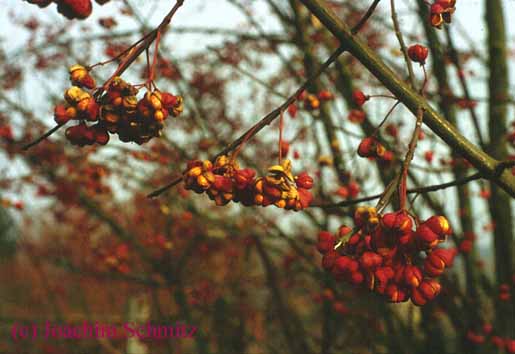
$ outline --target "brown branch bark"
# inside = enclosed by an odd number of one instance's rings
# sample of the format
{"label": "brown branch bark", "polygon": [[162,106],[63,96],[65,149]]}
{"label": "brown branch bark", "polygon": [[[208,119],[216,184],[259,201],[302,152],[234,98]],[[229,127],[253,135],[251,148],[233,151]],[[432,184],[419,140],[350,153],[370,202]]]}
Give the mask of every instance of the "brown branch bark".
{"label": "brown branch bark", "polygon": [[[485,0],[486,13],[485,18],[488,30],[487,42],[488,46],[488,65],[490,69],[489,80],[489,131],[490,139],[489,150],[493,157],[504,160],[508,155],[506,138],[508,106],[504,98],[509,96],[509,77],[507,57],[507,45],[503,6],[501,0]],[[495,270],[497,283],[510,283],[514,268],[513,255],[514,251],[513,218],[510,197],[495,184],[491,184],[491,197],[489,201],[489,207],[491,219],[495,226],[494,235]],[[512,297],[512,302],[505,302],[497,301],[496,307],[497,319],[497,324],[502,334],[509,336],[515,335],[515,329],[513,325],[515,302]]]}

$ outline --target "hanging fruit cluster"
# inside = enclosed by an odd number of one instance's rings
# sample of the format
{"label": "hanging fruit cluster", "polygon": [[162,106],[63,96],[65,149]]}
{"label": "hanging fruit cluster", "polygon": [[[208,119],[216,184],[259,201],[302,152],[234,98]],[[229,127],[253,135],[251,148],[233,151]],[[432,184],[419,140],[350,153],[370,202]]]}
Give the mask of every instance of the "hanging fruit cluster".
{"label": "hanging fruit cluster", "polygon": [[[374,207],[358,207],[353,218],[357,229],[353,230],[343,225],[337,236],[325,231],[319,232],[317,247],[318,251],[323,254],[322,265],[338,279],[344,280],[352,284],[364,287],[381,295],[391,302],[404,302],[410,299],[416,305],[421,306],[432,300],[439,294],[441,287],[435,278],[441,275],[447,267],[451,267],[457,250],[436,247],[451,234],[451,229],[446,218],[442,216],[433,216],[413,228],[415,222],[405,210],[379,215]],[[346,237],[347,241],[334,249],[338,238]]]}
{"label": "hanging fruit cluster", "polygon": [[[74,86],[66,90],[64,96],[66,103],[57,105],[54,112],[54,119],[58,125],[63,125],[72,120],[77,120],[79,124],[69,127],[66,131],[66,137],[74,145],[82,146],[96,144],[105,145],[109,140],[109,133],[118,135],[121,141],[142,144],[155,137],[160,136],[164,120],[170,115],[176,117],[182,113],[183,107],[182,97],[155,90],[148,90],[142,98],[138,100],[137,95],[139,90],[119,77],[113,77],[106,90],[99,96],[88,91],[94,89],[96,84],[86,68],[80,65],[75,65],[70,68],[70,80]],[[92,122],[89,126],[86,122]]]}
{"label": "hanging fruit cluster", "polygon": [[[310,93],[303,90],[297,97],[298,101],[302,102],[305,110],[312,111],[317,110],[320,106],[321,102],[334,100],[334,95],[330,91],[326,90],[322,90],[317,94]],[[294,108],[289,108],[290,115],[295,116],[291,111]],[[296,107],[295,105],[290,107]]]}
{"label": "hanging fruit cluster", "polygon": [[358,148],[358,155],[365,158],[376,159],[383,162],[389,162],[393,160],[394,156],[393,152],[387,149],[377,138],[373,136],[369,136],[362,139]]}
{"label": "hanging fruit cluster", "polygon": [[282,164],[269,167],[267,176],[256,179],[256,171],[246,168],[241,170],[237,162],[224,155],[217,158],[214,164],[207,160],[196,160],[190,161],[184,174],[184,180],[186,188],[200,194],[206,192],[210,198],[219,206],[225,205],[231,201],[240,202],[246,206],[256,205],[267,206],[272,204],[280,208],[298,211],[308,207],[313,198],[309,189],[313,187],[313,180],[308,174],[304,172],[297,176],[293,176],[291,172],[291,164],[290,160],[283,160]]}

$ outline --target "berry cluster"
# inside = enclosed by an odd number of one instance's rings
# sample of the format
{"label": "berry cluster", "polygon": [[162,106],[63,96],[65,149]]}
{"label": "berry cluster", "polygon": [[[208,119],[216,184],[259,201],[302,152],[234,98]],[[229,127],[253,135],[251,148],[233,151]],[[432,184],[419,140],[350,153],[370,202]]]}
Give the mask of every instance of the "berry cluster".
{"label": "berry cluster", "polygon": [[447,219],[442,216],[433,216],[421,223],[413,231],[414,221],[405,210],[379,215],[373,207],[358,207],[353,217],[358,231],[343,226],[339,229],[338,238],[349,238],[344,244],[335,250],[336,237],[329,232],[323,231],[318,234],[317,250],[323,254],[322,265],[338,279],[342,279],[352,284],[365,287],[385,297],[391,302],[404,302],[410,299],[416,305],[421,306],[432,300],[439,294],[441,287],[435,278],[441,275],[447,267],[451,267],[457,250],[436,247],[452,233]]}
{"label": "berry cluster", "polygon": [[303,91],[298,95],[298,100],[303,102],[304,108],[309,111],[314,111],[320,107],[321,102],[325,101],[329,101],[334,99],[334,95],[330,91],[326,90],[321,90],[318,94],[314,94]]}
{"label": "berry cluster", "polygon": [[394,156],[393,152],[388,150],[384,146],[377,138],[373,136],[363,138],[358,148],[358,155],[362,157],[373,159],[377,159],[383,162],[389,162],[393,160]]}
{"label": "berry cluster", "polygon": [[[95,88],[95,81],[84,66],[75,65],[70,68],[70,80],[74,86],[66,90],[64,96],[67,104],[60,104],[55,107],[54,118],[57,124],[63,125],[72,120],[79,120],[79,124],[68,128],[66,132],[66,137],[72,144],[80,146],[96,144],[105,145],[109,140],[109,133],[116,133],[123,142],[135,142],[141,145],[154,137],[158,137],[164,127],[163,122],[170,114],[176,118],[183,110],[182,97],[155,90],[149,91],[139,100],[136,96],[138,92],[137,88],[118,77],[114,77],[104,93],[99,98],[86,90]],[[97,122],[88,126],[85,122]]]}
{"label": "berry cluster", "polygon": [[441,28],[444,22],[446,23],[450,23],[452,19],[452,15],[455,11],[456,0],[435,0],[433,4],[431,5],[430,10],[430,21],[431,25],[437,28]]}
{"label": "berry cluster", "polygon": [[210,198],[219,206],[225,205],[231,201],[240,202],[246,206],[256,205],[267,206],[273,204],[280,208],[297,211],[308,207],[312,199],[310,190],[313,185],[313,180],[305,171],[298,176],[293,176],[291,172],[291,164],[290,160],[284,160],[282,164],[270,167],[267,176],[256,179],[256,172],[250,168],[240,169],[238,163],[224,155],[217,158],[214,164],[207,160],[198,160],[190,161],[184,174],[184,178],[186,189],[191,190],[199,194],[206,192]]}
{"label": "berry cluster", "polygon": [[[90,16],[92,12],[92,4],[91,0],[27,0],[29,3],[37,5],[42,8],[46,7],[53,2],[57,4],[57,11],[64,16],[69,19],[84,19]],[[102,5],[108,2],[110,0],[96,0],[97,3]]]}

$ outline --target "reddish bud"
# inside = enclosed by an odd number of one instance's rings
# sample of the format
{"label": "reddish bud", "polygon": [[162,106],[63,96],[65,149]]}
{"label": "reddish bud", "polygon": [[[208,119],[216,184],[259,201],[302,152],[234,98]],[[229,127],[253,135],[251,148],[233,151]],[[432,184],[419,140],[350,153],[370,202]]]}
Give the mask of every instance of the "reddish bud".
{"label": "reddish bud", "polygon": [[366,137],[362,139],[358,148],[358,155],[362,157],[371,157],[375,156],[377,147],[379,143],[379,142],[376,137],[371,136],[370,137]]}
{"label": "reddish bud", "polygon": [[166,92],[162,92],[161,95],[161,103],[163,107],[169,111],[170,111],[180,103],[177,97],[178,96],[173,95],[170,93]]}
{"label": "reddish bud", "polygon": [[451,234],[452,232],[450,225],[447,219],[443,216],[433,216],[426,220],[423,224],[428,226],[431,230],[440,236],[446,236]]}
{"label": "reddish bud", "polygon": [[413,223],[411,218],[403,211],[398,211],[400,212],[388,213],[383,215],[381,222],[384,227],[393,231],[398,232],[403,234],[410,233],[412,230]]}
{"label": "reddish bud", "polygon": [[428,48],[424,46],[417,44],[413,45],[408,48],[408,55],[412,61],[419,63],[422,65],[425,64],[425,60],[427,59],[428,55]]}
{"label": "reddish bud", "polygon": [[440,292],[441,290],[441,285],[435,280],[431,279],[427,279],[422,282],[421,283],[418,289],[419,289],[424,297],[429,301],[433,300]]}
{"label": "reddish bud", "polygon": [[63,105],[56,105],[54,111],[54,119],[57,124],[62,125],[67,123],[71,118],[68,116],[66,107]]}
{"label": "reddish bud", "polygon": [[296,183],[297,187],[307,189],[311,189],[313,186],[313,178],[309,176],[306,172],[301,172],[296,178]]}
{"label": "reddish bud", "polygon": [[362,106],[369,98],[370,97],[366,95],[360,90],[355,90],[352,95],[352,98],[355,104],[359,106]]}
{"label": "reddish bud", "polygon": [[426,225],[425,224],[421,224],[416,231],[415,235],[418,246],[423,249],[428,249],[432,248],[438,244],[439,235],[434,232]]}
{"label": "reddish bud", "polygon": [[350,111],[348,117],[349,121],[360,124],[364,122],[365,118],[365,112],[361,110],[354,109]]}
{"label": "reddish bud", "polygon": [[81,19],[85,19],[91,14],[92,10],[92,5],[91,0],[61,0],[57,2],[57,9],[59,13],[60,13],[69,19],[75,19],[73,18]]}
{"label": "reddish bud", "polygon": [[330,91],[326,90],[321,90],[318,95],[318,99],[321,101],[326,101],[333,100],[334,98],[334,96]]}

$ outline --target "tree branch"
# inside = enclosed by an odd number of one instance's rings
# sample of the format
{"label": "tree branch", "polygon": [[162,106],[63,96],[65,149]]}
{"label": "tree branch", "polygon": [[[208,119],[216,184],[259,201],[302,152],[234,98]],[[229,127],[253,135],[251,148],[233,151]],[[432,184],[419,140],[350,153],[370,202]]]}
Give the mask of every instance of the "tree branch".
{"label": "tree branch", "polygon": [[460,134],[457,129],[431,107],[427,101],[401,79],[381,60],[377,54],[362,41],[352,34],[349,28],[327,5],[324,0],[301,0],[304,5],[340,40],[342,45],[358,60],[415,115],[419,108],[424,109],[424,123],[436,134],[441,138],[454,150],[464,157],[480,171],[485,177],[490,179],[515,198],[515,178],[510,171],[504,171],[498,178],[493,175],[496,167],[500,162],[493,158],[477,147]]}

